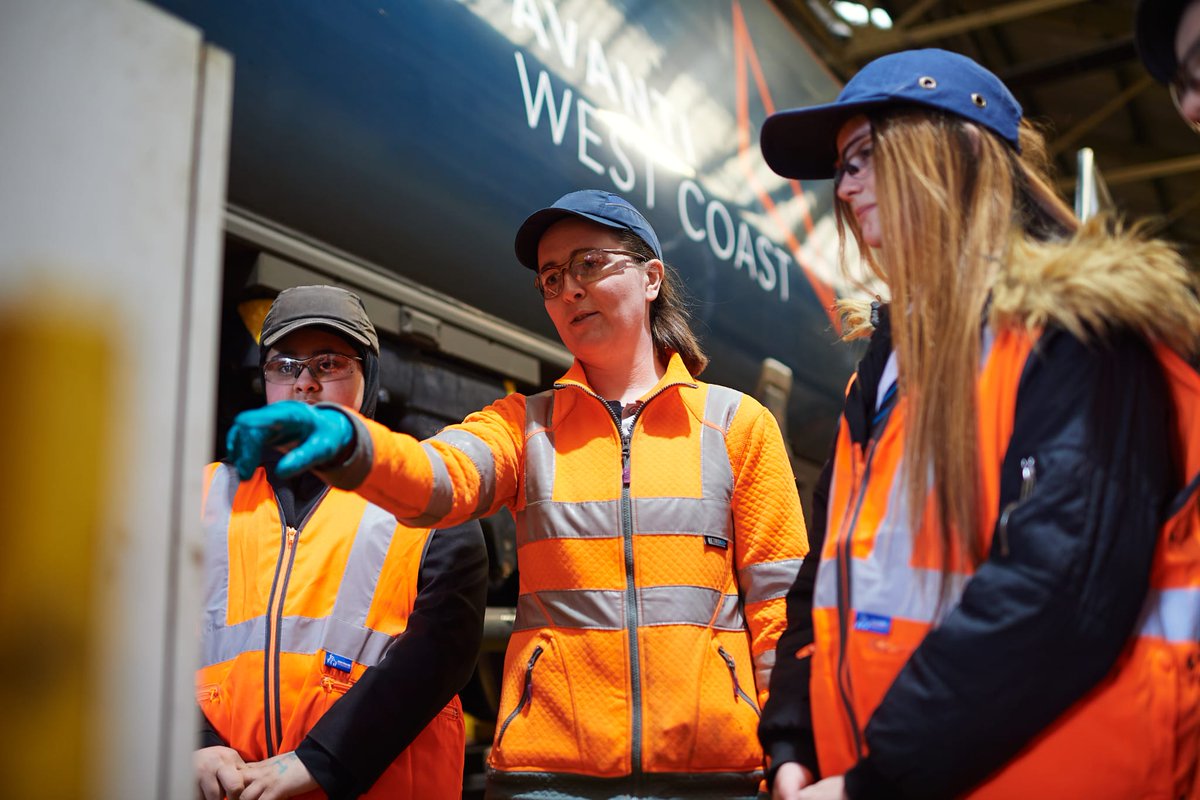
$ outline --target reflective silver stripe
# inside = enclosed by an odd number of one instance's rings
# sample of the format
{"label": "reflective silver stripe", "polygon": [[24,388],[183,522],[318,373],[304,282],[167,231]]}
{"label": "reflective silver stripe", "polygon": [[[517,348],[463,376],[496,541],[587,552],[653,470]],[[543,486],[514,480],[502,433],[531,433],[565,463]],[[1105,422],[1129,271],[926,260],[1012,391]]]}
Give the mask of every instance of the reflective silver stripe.
{"label": "reflective silver stripe", "polygon": [[771,674],[776,663],[777,655],[777,649],[773,647],[760,655],[754,659],[756,687],[760,690],[768,688]]}
{"label": "reflective silver stripe", "polygon": [[[360,626],[365,625],[378,582],[397,523],[395,517],[377,506],[368,503],[363,512],[345,566],[332,613],[333,618]],[[337,654],[346,655],[339,650],[334,650]]]}
{"label": "reflective silver stripe", "polygon": [[705,498],[664,497],[660,498],[636,498],[633,502],[633,517],[635,531],[639,534],[684,534],[715,535],[727,540],[732,540],[733,531],[729,503],[724,500]]}
{"label": "reflective silver stripe", "polygon": [[[908,525],[907,504],[904,495],[904,465],[902,459],[891,482],[885,515],[880,521],[875,534],[875,545],[867,558],[854,558],[851,565],[850,599],[853,610],[885,617],[935,624],[956,605],[971,576],[963,574],[949,574],[946,602],[940,602],[942,573],[936,569],[916,568],[912,567],[913,541]],[[818,572],[814,594],[814,608],[828,609],[837,607],[837,559],[822,559]]]}
{"label": "reflective silver stripe", "polygon": [[747,604],[783,598],[794,582],[803,559],[788,559],[776,561],[752,564],[738,571],[738,581]]}
{"label": "reflective silver stripe", "polygon": [[733,475],[726,444],[726,437],[743,396],[740,392],[720,386],[709,385],[707,394],[704,420],[717,428],[704,425],[701,431],[701,481],[703,497],[710,501],[724,502],[728,514],[733,495]]}
{"label": "reflective silver stripe", "polygon": [[[608,630],[621,630],[625,628],[624,590],[562,590],[522,594],[518,599],[514,631],[546,627],[557,627]],[[657,586],[635,589],[642,626],[687,625],[734,631],[745,631],[745,622],[737,595],[727,595],[710,588],[691,586]]]}
{"label": "reflective silver stripe", "polygon": [[693,625],[723,630],[745,631],[745,622],[741,610],[740,598],[736,595],[727,595],[710,588],[694,586],[656,586],[637,589],[643,626],[676,625]]}
{"label": "reflective silver stripe", "polygon": [[[331,616],[326,618],[283,617],[280,631],[281,651],[291,653],[312,654],[323,648],[370,667],[380,661],[393,640],[391,635],[367,628],[365,624],[396,525],[395,517],[368,503],[364,509],[345,568]],[[265,614],[227,626],[229,573],[228,538],[233,502],[239,483],[233,469],[221,464],[215,471],[203,511],[203,522],[206,538],[206,605],[201,637],[201,666],[206,667],[225,662],[247,652],[262,652],[267,624]]]}
{"label": "reflective silver stripe", "polygon": [[1152,589],[1147,595],[1138,629],[1138,636],[1157,638],[1176,644],[1200,643],[1200,588]]}
{"label": "reflective silver stripe", "polygon": [[562,627],[607,630],[619,630],[623,629],[624,609],[624,590],[564,590],[560,591],[546,591],[521,595],[518,600],[514,631],[538,627]]}
{"label": "reflective silver stripe", "polygon": [[[319,618],[290,616],[283,618],[280,630],[280,651],[295,654],[310,655],[324,649],[368,666],[379,664],[394,638],[385,633],[331,617]],[[202,666],[209,666],[230,660],[246,652],[262,652],[266,625],[265,615],[235,625],[216,628],[204,641],[202,652]]]}
{"label": "reflective silver stripe", "polygon": [[727,434],[729,430],[744,395],[740,392],[720,385],[709,385],[704,416],[705,420],[717,426],[723,434]]}
{"label": "reflective silver stripe", "polygon": [[518,513],[519,545],[534,541],[563,538],[614,538],[620,536],[620,500],[571,503],[544,501],[526,508]]}
{"label": "reflective silver stripe", "polygon": [[265,639],[266,623],[266,616],[259,616],[231,626],[218,625],[203,631],[201,647],[201,667],[207,667],[230,660],[245,652],[262,651]]}
{"label": "reflective silver stripe", "polygon": [[434,525],[444,518],[453,509],[454,488],[444,461],[440,454],[427,442],[422,442],[421,446],[430,460],[433,477],[431,497],[424,511],[420,516],[406,520],[410,525],[427,527]]}
{"label": "reflective silver stripe", "polygon": [[553,392],[547,391],[528,397],[526,401],[525,450],[525,497],[527,505],[551,500],[553,496],[555,461],[554,434],[550,429],[554,401]]}
{"label": "reflective silver stripe", "polygon": [[867,559],[854,559],[851,571],[851,605],[856,611],[931,624],[935,624],[956,605],[970,576],[958,573],[947,574],[947,591],[945,601],[941,602],[941,570],[912,567],[913,539],[908,523],[909,518],[905,496],[905,468],[902,458],[890,487],[887,510],[876,531],[875,545]]}
{"label": "reflective silver stripe", "polygon": [[475,467],[480,479],[480,498],[473,513],[480,516],[489,509],[494,501],[496,481],[495,460],[491,449],[477,436],[464,430],[449,429],[436,434],[432,439],[442,442],[464,453]]}
{"label": "reflective silver stripe", "polygon": [[[582,502],[558,502],[546,501],[529,505],[519,513],[520,543],[557,538],[611,538],[620,535],[620,500]],[[713,535],[730,541],[733,534],[728,505],[720,501],[711,501],[705,498],[638,498],[633,501],[634,530],[637,535],[670,534]]]}
{"label": "reflective silver stripe", "polygon": [[[377,665],[393,642],[394,637],[386,633],[335,618],[315,619],[300,617],[284,618],[283,631],[283,651],[310,654],[322,648],[330,652],[343,656],[368,667]],[[294,626],[294,639],[289,638],[289,622]]]}
{"label": "reflective silver stripe", "polygon": [[202,514],[202,527],[205,538],[205,601],[201,649],[205,649],[210,629],[225,625],[227,619],[229,570],[228,533],[233,503],[239,484],[236,472],[232,466],[220,463],[214,470]]}
{"label": "reflective silver stripe", "polygon": [[814,589],[813,608],[818,609],[837,609],[837,562],[835,558],[825,558],[820,561]]}

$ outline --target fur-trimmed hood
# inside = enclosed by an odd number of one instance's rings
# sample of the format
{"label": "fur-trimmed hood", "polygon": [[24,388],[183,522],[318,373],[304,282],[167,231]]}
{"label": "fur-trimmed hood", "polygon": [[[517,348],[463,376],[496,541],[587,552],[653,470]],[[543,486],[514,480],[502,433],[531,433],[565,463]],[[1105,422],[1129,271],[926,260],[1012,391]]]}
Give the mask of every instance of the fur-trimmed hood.
{"label": "fur-trimmed hood", "polygon": [[1200,351],[1200,282],[1176,250],[1161,240],[1146,237],[1141,227],[1123,228],[1099,218],[1088,221],[1069,241],[1040,243],[1023,240],[1014,245],[1009,258],[997,275],[990,298],[989,321],[995,327],[1022,327],[1033,330],[1056,324],[1084,341],[1116,328],[1135,330],[1150,340],[1160,340],[1187,357]]}
{"label": "fur-trimmed hood", "polygon": [[[1018,327],[1036,331],[1049,325],[1060,326],[1086,342],[1119,327],[1136,331],[1149,339],[1164,342],[1185,357],[1194,358],[1200,353],[1200,276],[1192,272],[1178,252],[1166,242],[1145,236],[1144,226],[1122,227],[1107,219],[1096,218],[1084,224],[1071,239],[1046,243],[1021,239],[1014,242],[993,283],[988,309],[988,323],[995,327]],[[844,299],[836,303],[843,322],[843,339],[851,340],[870,334],[873,329],[870,300]]]}

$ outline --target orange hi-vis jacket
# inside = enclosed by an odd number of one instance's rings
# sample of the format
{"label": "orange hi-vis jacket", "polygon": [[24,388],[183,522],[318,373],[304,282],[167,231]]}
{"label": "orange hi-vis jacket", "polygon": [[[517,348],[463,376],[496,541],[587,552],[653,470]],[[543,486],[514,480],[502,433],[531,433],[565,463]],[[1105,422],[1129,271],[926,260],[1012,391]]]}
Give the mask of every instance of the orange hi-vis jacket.
{"label": "orange hi-vis jacket", "polygon": [[[1155,347],[1175,409],[1173,429],[1180,451],[1175,456],[1186,478],[1158,538],[1144,609],[1130,641],[1107,676],[1001,768],[968,794],[973,798],[1198,798],[1197,760],[1200,756],[1200,403],[1200,375],[1166,346]],[[866,725],[914,651],[957,602],[972,574],[965,566],[950,575],[950,596],[940,603],[940,551],[930,524],[911,532],[903,498],[902,455],[907,400],[901,396],[865,453],[852,444],[843,418],[830,493],[828,527],[814,597],[815,652],[812,663],[811,704],[821,774],[845,774],[867,751]],[[1038,342],[1034,335],[1003,329],[992,341],[979,377],[979,459],[982,517],[978,525],[982,552],[1003,545],[1005,521],[997,525],[1001,467],[1012,435],[1018,388],[1026,361]],[[1012,675],[1013,680],[1047,677]]]}
{"label": "orange hi-vis jacket", "polygon": [[[195,676],[200,707],[217,733],[247,761],[256,761],[295,749],[326,711],[370,668],[381,661],[395,637],[405,630],[417,593],[417,576],[429,531],[401,527],[393,516],[356,495],[331,488],[298,530],[285,525],[263,467],[241,484],[232,466],[215,463],[207,468],[203,509],[208,561],[201,643],[202,666]],[[466,729],[457,696],[384,771],[365,798],[460,798]],[[319,790],[304,797],[325,797]]]}
{"label": "orange hi-vis jacket", "polygon": [[[422,443],[369,421],[359,421],[359,446],[372,469],[357,491],[412,524],[448,525],[510,507],[517,522],[520,592],[514,629],[507,652],[498,724],[489,766],[489,796],[500,797],[537,787],[547,796],[611,796],[636,787],[662,795],[755,796],[762,774],[762,753],[755,734],[779,635],[785,626],[785,597],[808,547],[793,473],[775,419],[758,402],[739,392],[695,380],[674,355],[662,380],[642,399],[627,438],[615,411],[589,387],[578,363],[547,392],[531,396],[510,395]],[[356,472],[353,457],[344,475]]]}

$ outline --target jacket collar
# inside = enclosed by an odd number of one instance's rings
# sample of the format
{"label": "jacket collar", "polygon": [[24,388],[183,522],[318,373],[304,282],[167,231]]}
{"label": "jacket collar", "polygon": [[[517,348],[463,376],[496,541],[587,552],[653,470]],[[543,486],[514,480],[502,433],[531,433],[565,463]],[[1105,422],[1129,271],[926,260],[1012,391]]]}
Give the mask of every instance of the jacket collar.
{"label": "jacket collar", "polygon": [[[678,353],[672,353],[665,372],[663,376],[651,391],[647,393],[646,398],[656,395],[665,389],[673,385],[680,385],[694,388],[698,385],[695,378],[689,373]],[[555,390],[572,386],[580,388],[594,395],[599,396],[589,384],[582,365],[577,358],[569,370],[553,384]]]}

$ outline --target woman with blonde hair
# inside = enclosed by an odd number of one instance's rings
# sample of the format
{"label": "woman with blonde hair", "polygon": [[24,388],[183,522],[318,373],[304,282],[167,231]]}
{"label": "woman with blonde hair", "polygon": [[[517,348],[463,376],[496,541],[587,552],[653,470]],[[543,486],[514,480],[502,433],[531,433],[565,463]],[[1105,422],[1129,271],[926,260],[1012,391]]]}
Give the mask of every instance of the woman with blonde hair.
{"label": "woman with blonde hair", "polygon": [[1200,310],[1193,278],[1168,245],[1097,223],[1082,226],[1047,181],[1043,140],[1021,117],[1021,107],[997,78],[968,58],[939,49],[890,54],[866,66],[831,104],[776,113],[763,127],[762,148],[770,167],[787,178],[834,178],[839,233],[854,238],[869,266],[888,288],[888,304],[843,303],[849,336],[873,334],[851,386],[812,531],[821,559],[808,559],[789,595],[789,617],[760,730],[775,798],[969,797],[1195,797],[1197,733],[1200,729],[1200,533],[1198,529],[1200,378],[1177,353],[1194,354],[1200,339]]}

